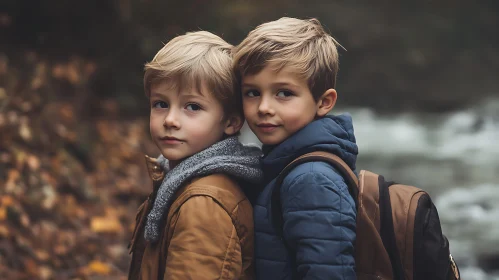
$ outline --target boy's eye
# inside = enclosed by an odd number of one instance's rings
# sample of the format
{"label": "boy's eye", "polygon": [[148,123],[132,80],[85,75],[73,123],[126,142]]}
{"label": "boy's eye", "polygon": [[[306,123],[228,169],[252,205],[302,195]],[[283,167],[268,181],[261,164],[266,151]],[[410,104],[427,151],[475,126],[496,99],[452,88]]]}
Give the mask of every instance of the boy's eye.
{"label": "boy's eye", "polygon": [[293,93],[289,91],[283,90],[282,90],[278,92],[277,95],[279,97],[288,97],[293,96]]}
{"label": "boy's eye", "polygon": [[163,101],[157,101],[153,103],[153,108],[167,108],[169,107],[168,103],[167,103]]}
{"label": "boy's eye", "polygon": [[255,97],[260,96],[260,93],[254,90],[249,90],[251,91],[247,91],[245,94],[246,96],[251,97]]}
{"label": "boy's eye", "polygon": [[200,106],[197,104],[188,104],[186,107],[187,110],[192,111],[197,111],[202,109],[201,106]]}

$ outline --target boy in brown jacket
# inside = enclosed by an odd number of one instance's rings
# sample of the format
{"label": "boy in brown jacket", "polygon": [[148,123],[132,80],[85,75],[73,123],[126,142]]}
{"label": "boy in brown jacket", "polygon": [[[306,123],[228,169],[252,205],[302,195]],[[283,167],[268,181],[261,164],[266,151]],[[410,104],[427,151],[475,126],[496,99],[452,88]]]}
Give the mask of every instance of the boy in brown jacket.
{"label": "boy in brown jacket", "polygon": [[153,191],[138,210],[136,225],[130,245],[130,251],[133,255],[128,279],[253,279],[253,208],[244,193],[261,181],[262,173],[259,166],[260,150],[255,147],[243,146],[236,137],[244,121],[241,105],[241,96],[234,91],[235,79],[231,69],[231,45],[215,35],[203,30],[176,37],[166,44],[145,67],[144,84],[145,92],[150,101],[150,131],[153,140],[162,153],[158,159],[146,157],[150,175],[153,181]]}

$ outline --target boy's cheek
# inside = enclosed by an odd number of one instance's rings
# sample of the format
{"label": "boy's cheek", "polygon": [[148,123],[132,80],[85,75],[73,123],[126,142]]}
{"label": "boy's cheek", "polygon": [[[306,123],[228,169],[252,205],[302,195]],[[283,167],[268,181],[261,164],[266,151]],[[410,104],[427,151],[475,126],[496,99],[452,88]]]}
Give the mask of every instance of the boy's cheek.
{"label": "boy's cheek", "polygon": [[247,101],[243,101],[243,111],[245,118],[251,117],[254,113],[255,109],[255,105],[251,102]]}
{"label": "boy's cheek", "polygon": [[150,120],[150,131],[151,135],[153,138],[157,136],[162,126],[162,124],[161,120],[156,117],[155,117],[151,115]]}

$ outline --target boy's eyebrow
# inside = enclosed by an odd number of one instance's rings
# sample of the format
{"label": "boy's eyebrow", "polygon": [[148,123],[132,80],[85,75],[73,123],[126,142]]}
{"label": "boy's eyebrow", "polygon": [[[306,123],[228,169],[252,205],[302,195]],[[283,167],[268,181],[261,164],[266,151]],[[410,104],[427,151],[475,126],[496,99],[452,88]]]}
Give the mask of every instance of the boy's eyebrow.
{"label": "boy's eyebrow", "polygon": [[[209,101],[209,98],[205,98],[204,95],[200,94],[182,94],[178,96],[189,98],[197,98]],[[160,93],[156,92],[151,92],[150,97],[150,98],[157,97],[165,97],[165,94]]]}
{"label": "boy's eyebrow", "polygon": [[284,87],[289,86],[293,87],[297,87],[299,86],[293,83],[287,82],[276,82],[278,83],[273,83],[274,86]]}
{"label": "boy's eyebrow", "polygon": [[[284,87],[289,86],[293,87],[297,87],[299,86],[295,84],[290,82],[276,82],[278,83],[274,83],[270,84],[273,86]],[[250,83],[242,83],[242,87],[251,87],[258,88],[258,86]]]}
{"label": "boy's eyebrow", "polygon": [[150,98],[157,97],[162,97],[162,94],[155,92],[151,92],[150,97]]}
{"label": "boy's eyebrow", "polygon": [[242,83],[242,85],[240,86],[245,87],[257,87],[259,86],[249,83]]}
{"label": "boy's eyebrow", "polygon": [[210,102],[210,98],[206,98],[204,95],[198,94],[182,94],[181,97],[188,98],[195,98],[200,99],[207,102]]}
{"label": "boy's eyebrow", "polygon": [[199,94],[194,94],[190,93],[188,94],[181,94],[181,96],[186,97],[197,97],[195,98],[201,97],[202,99],[203,95]]}

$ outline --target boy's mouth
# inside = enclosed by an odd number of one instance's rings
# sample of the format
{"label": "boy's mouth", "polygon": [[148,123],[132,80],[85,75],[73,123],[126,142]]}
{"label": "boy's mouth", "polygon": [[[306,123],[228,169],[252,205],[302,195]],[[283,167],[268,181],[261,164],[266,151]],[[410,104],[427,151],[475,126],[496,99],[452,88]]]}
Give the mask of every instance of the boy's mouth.
{"label": "boy's mouth", "polygon": [[257,126],[261,131],[267,133],[272,132],[280,125],[276,125],[271,123],[258,123]]}
{"label": "boy's mouth", "polygon": [[172,136],[165,136],[160,138],[161,141],[167,144],[175,144],[179,143],[184,142],[184,141]]}

